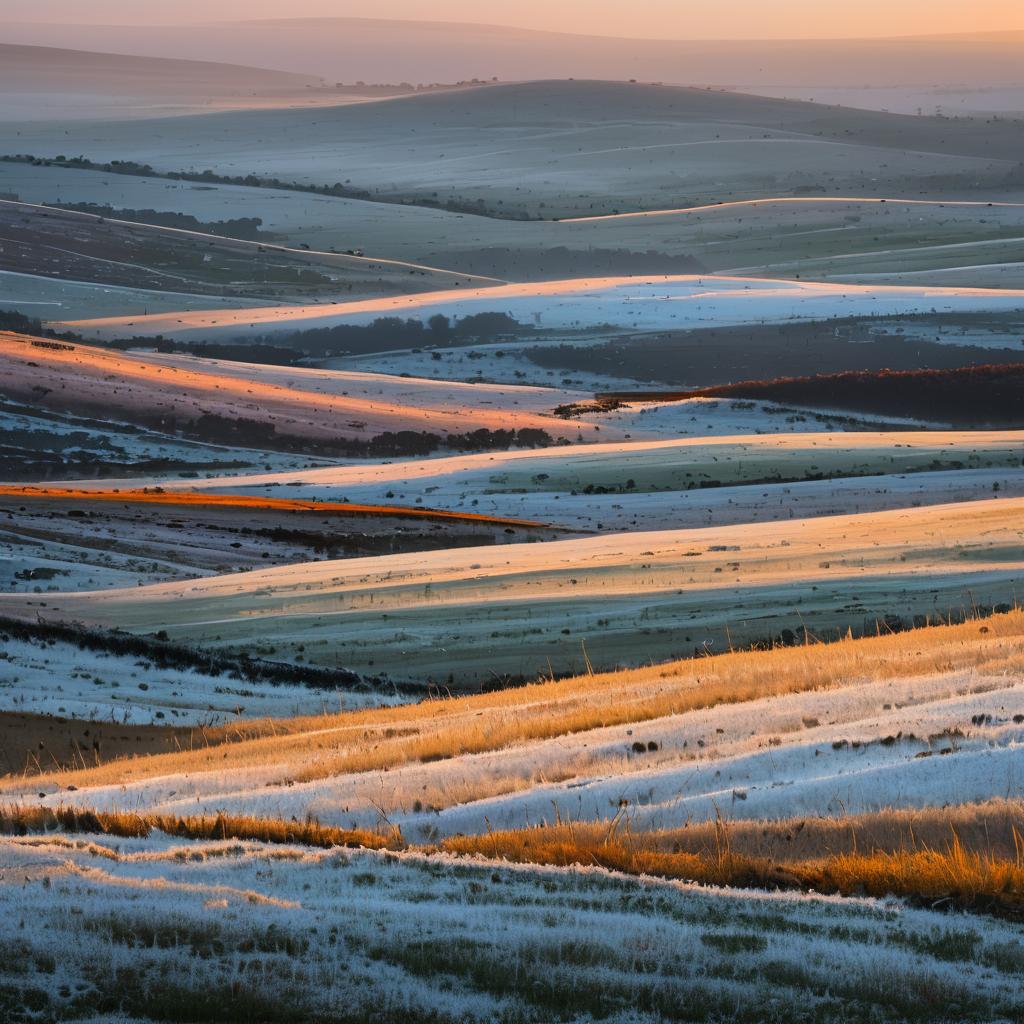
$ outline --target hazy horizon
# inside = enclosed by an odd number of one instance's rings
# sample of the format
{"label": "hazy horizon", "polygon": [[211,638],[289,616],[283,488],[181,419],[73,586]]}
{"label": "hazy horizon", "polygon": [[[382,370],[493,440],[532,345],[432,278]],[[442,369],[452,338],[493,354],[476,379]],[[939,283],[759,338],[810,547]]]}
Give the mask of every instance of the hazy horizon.
{"label": "hazy horizon", "polygon": [[[468,0],[390,0],[370,6],[361,0],[295,0],[284,13],[274,0],[181,0],[172,13],[162,8],[143,9],[127,0],[99,0],[91,4],[89,25],[171,26],[311,18],[362,18],[374,20],[451,23],[618,38],[692,41],[829,40],[879,39],[904,36],[965,35],[1024,30],[1024,8],[1010,0],[989,0],[967,9],[952,0],[909,0],[896,10],[884,0],[866,0],[856,7],[826,8],[810,0],[782,0],[768,8],[757,0],[737,0],[727,9],[694,11],[671,0],[638,0],[624,12],[621,5],[607,0],[567,0],[556,6],[537,0],[521,0],[514,12],[507,8],[491,13]],[[81,6],[72,0],[7,0],[7,24],[65,24],[81,19]]]}

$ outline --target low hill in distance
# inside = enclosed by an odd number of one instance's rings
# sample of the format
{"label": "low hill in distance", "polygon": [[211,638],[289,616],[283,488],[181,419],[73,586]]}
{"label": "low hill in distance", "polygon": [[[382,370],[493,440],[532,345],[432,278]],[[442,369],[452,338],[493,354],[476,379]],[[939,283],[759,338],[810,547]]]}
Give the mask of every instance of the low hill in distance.
{"label": "low hill in distance", "polygon": [[129,159],[162,172],[209,170],[220,176],[261,175],[303,185],[342,186],[365,190],[373,198],[457,206],[491,216],[546,219],[694,205],[783,194],[857,196],[990,194],[1023,185],[1019,168],[1024,122],[906,116],[709,90],[601,81],[537,81],[422,94],[373,103],[300,110],[252,110],[197,117],[103,123],[101,127],[60,123],[23,125],[7,149],[38,156],[79,155],[98,162]]}
{"label": "low hill in distance", "polygon": [[[9,37],[0,46],[0,99],[4,107],[4,120],[20,121],[84,119],[102,117],[139,117],[313,102],[308,90],[322,87],[322,80],[304,73],[271,70],[205,60],[165,58],[14,44]],[[335,94],[333,102],[343,102]]]}
{"label": "low hill in distance", "polygon": [[801,96],[801,90],[845,89],[868,106],[874,100],[895,110],[902,94],[906,111],[966,100],[969,109],[998,110],[1001,96],[977,95],[979,87],[1019,86],[1020,32],[850,40],[621,40],[599,36],[523,30],[496,25],[364,18],[279,18],[243,22],[161,26],[157,33],[148,27],[94,24],[17,24],[5,26],[5,35],[12,41],[179,58],[186,57],[261,65],[343,81],[432,82],[472,78],[514,80],[554,77],[601,78],[720,86]]}
{"label": "low hill in distance", "polygon": [[[53,280],[58,284],[113,286],[139,292],[189,296],[194,303],[203,294],[245,305],[247,301],[336,301],[339,296],[375,296],[488,284],[489,279],[452,273],[410,263],[375,259],[344,252],[316,252],[279,243],[275,236],[263,230],[260,218],[231,218],[207,222],[195,218],[152,210],[123,210],[85,205],[85,212],[0,200],[0,273]],[[17,305],[18,282],[8,279],[7,300]],[[107,287],[92,288],[100,302],[109,302]],[[72,301],[72,308],[90,308],[88,296]]]}

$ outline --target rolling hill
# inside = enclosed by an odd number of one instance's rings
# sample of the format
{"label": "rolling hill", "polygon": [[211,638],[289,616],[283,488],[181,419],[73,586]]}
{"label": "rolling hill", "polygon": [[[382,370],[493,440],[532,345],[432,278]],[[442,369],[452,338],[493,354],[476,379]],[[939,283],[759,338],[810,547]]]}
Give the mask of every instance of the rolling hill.
{"label": "rolling hill", "polygon": [[[437,314],[458,318],[489,312],[504,312],[526,328],[575,332],[584,344],[594,344],[603,335],[746,324],[782,323],[797,320],[824,321],[853,316],[889,316],[920,313],[1019,312],[1024,305],[1024,291],[1013,290],[841,284],[691,275],[667,276],[660,275],[541,282],[445,291],[318,305],[199,310],[168,314],[67,321],[63,324],[89,338],[113,339],[158,334],[181,340],[217,341],[277,335],[338,325],[365,325],[387,315],[426,320]],[[525,343],[511,340],[506,349]]]}
{"label": "rolling hill", "polygon": [[721,86],[799,96],[799,90],[847,89],[867,105],[879,88],[887,91],[880,102],[897,110],[894,93],[911,93],[905,108],[910,113],[933,91],[946,104],[959,85],[972,109],[991,110],[977,87],[1019,86],[1020,32],[850,40],[714,40],[630,39],[627,44],[606,37],[522,30],[497,25],[353,18],[280,18],[246,22],[163,26],[158,33],[138,26],[91,24],[11,24],[4,27],[11,42],[94,48],[122,53],[235,61],[343,80],[434,82],[469,78],[515,80],[555,77],[600,78]]}
{"label": "rolling hill", "polygon": [[596,437],[594,424],[586,420],[568,421],[553,414],[554,405],[581,396],[547,389],[438,382],[293,367],[284,368],[238,363],[212,364],[204,359],[118,352],[0,331],[0,395],[41,408],[126,422],[172,434],[182,430],[209,434],[206,440],[269,448],[366,441],[388,432],[407,431],[460,435],[471,430],[543,430],[558,438]]}
{"label": "rolling hill", "polygon": [[348,252],[320,252],[279,244],[275,236],[262,231],[260,218],[205,222],[149,209],[121,211],[106,206],[80,211],[0,200],[0,281],[0,303],[18,306],[21,296],[41,292],[58,296],[73,288],[77,295],[64,295],[56,305],[87,314],[110,303],[110,286],[116,288],[125,306],[140,310],[179,302],[184,309],[206,294],[218,302],[316,301],[344,296],[380,295],[495,283],[486,278],[453,273],[406,262],[374,259]]}
{"label": "rolling hill", "polygon": [[15,151],[45,157],[74,154],[100,162],[129,159],[164,172],[208,170],[229,178],[257,174],[306,185],[351,187],[366,191],[373,198],[441,205],[503,217],[549,218],[684,206],[781,194],[858,196],[976,194],[1017,183],[1024,122],[903,116],[708,90],[595,81],[541,81],[416,95],[374,103],[299,110],[260,110],[96,125],[20,125]]}
{"label": "rolling hill", "polygon": [[580,670],[588,658],[600,669],[721,650],[803,630],[831,637],[853,627],[873,633],[884,620],[892,628],[961,616],[979,606],[1011,605],[1024,561],[1023,498],[705,529],[608,535],[582,539],[312,563],[118,591],[48,594],[42,603],[31,595],[0,596],[0,614],[109,625],[144,633],[163,629],[172,639],[232,650],[256,650],[268,643],[282,656],[422,684],[432,680],[469,690],[503,678],[534,678],[546,672]]}
{"label": "rolling hill", "polygon": [[[1024,489],[1021,460],[1024,432],[876,432],[863,429],[842,433],[797,433],[808,424],[787,424],[782,417],[769,417],[764,410],[740,409],[735,416],[750,415],[748,424],[765,432],[754,435],[686,438],[454,456],[426,461],[403,460],[385,464],[327,467],[285,472],[158,481],[165,490],[213,494],[280,495],[323,502],[345,497],[360,502],[384,502],[390,492],[403,502],[421,502],[425,507],[519,517],[579,530],[656,530],[836,514],[840,509],[863,512],[916,504],[943,504],[1002,493],[1005,498]],[[682,402],[678,419],[683,422],[691,409],[706,420],[720,413],[701,402]]]}
{"label": "rolling hill", "polygon": [[79,40],[72,41],[76,48],[18,45],[5,33],[5,41],[0,44],[0,100],[3,104],[5,121],[71,120],[101,117],[142,117],[311,102],[307,91],[323,83],[309,74],[270,70],[220,62],[84,51]]}
{"label": "rolling hill", "polygon": [[876,283],[1017,287],[1024,285],[1024,205],[1015,191],[998,190],[971,200],[899,198],[900,188],[887,197],[778,196],[778,182],[766,196],[745,202],[692,206],[634,217],[609,216],[555,221],[505,220],[453,211],[241,185],[191,183],[59,166],[0,161],[0,191],[29,203],[73,202],[111,205],[118,209],[175,211],[203,222],[260,218],[261,230],[283,245],[323,251],[361,249],[379,256],[520,281],[622,273],[686,272],[680,261],[694,260],[704,271],[819,280],[842,279],[868,273]]}

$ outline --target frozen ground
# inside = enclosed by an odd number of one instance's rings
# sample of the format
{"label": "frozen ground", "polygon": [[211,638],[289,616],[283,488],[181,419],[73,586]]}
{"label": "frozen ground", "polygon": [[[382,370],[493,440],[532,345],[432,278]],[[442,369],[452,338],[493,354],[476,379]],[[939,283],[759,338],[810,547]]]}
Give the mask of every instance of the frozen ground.
{"label": "frozen ground", "polygon": [[0,966],[4,1005],[59,1017],[135,1021],[162,1013],[209,1018],[279,1015],[326,1021],[464,1022],[571,1020],[645,1024],[686,1018],[801,1022],[923,1019],[920,1006],[955,1006],[958,1021],[1007,1021],[1017,1014],[1022,973],[1017,926],[909,909],[894,901],[726,892],[646,879],[629,879],[596,869],[548,869],[383,853],[324,851],[249,843],[41,836],[1,840],[0,906],[7,921],[32,921],[31,929],[5,931]]}
{"label": "frozen ground", "polygon": [[709,822],[837,819],[895,808],[931,810],[1021,798],[1024,757],[1024,691],[1018,678],[1024,652],[1020,612],[941,627],[826,645],[814,644],[656,665],[473,697],[310,718],[242,743],[186,750],[38,778],[9,778],[1,788],[11,798],[110,811],[130,809],[175,816],[219,813],[365,829],[399,826],[410,843],[561,822],[622,822],[639,833]]}
{"label": "frozen ground", "polygon": [[[87,783],[71,794],[56,779],[45,782],[45,801],[111,810],[129,807],[175,815],[224,813],[287,820],[312,816],[325,824],[373,830],[384,817],[416,841],[565,821],[601,823],[624,811],[637,831],[680,828],[722,816],[727,820],[835,817],[899,808],[932,808],[1020,797],[1024,789],[1024,690],[1018,677],[1021,643],[990,641],[976,628],[972,644],[989,652],[978,667],[918,669],[889,662],[875,678],[834,668],[818,688],[579,731],[542,740],[488,744],[483,752],[398,763],[385,773],[331,767],[331,745],[294,742],[282,749],[265,742],[263,757],[241,757],[209,770],[126,773],[115,784]],[[685,665],[636,670],[618,681],[620,692],[638,708],[663,691],[677,672],[715,685],[715,662],[703,670]],[[504,721],[516,714],[514,700],[509,708],[476,713]],[[831,652],[819,647],[818,656],[826,666]],[[331,723],[319,720],[312,729],[329,730]]]}
{"label": "frozen ground", "polygon": [[4,528],[0,523],[0,576],[6,593],[38,593],[55,592],[63,589],[92,590],[111,588],[125,588],[145,583],[171,580],[203,573],[194,569],[185,575],[181,566],[172,559],[112,552],[92,545],[75,543],[74,538],[59,540],[48,537],[38,539],[17,529]]}
{"label": "frozen ground", "polygon": [[[917,369],[921,362],[947,366],[986,362],[1009,362],[1017,359],[1024,320],[1019,313],[991,316],[977,315],[986,322],[964,322],[968,315],[855,321],[832,327],[828,320],[801,322],[806,327],[825,335],[826,350],[819,361],[805,339],[794,339],[788,325],[740,324],[740,336],[715,338],[715,326],[689,325],[656,334],[617,330],[567,331],[490,343],[415,351],[410,349],[330,358],[320,363],[324,368],[448,380],[542,386],[592,392],[676,391],[730,381],[787,375],[771,357],[771,351],[786,360],[788,374],[805,375],[827,363],[827,370],[884,368],[888,362],[875,356],[864,359],[850,341],[837,352],[830,344],[848,331],[864,341],[890,342],[896,356]],[[693,426],[675,416],[686,407],[664,405],[657,411],[649,404],[607,416],[612,421],[641,414],[636,426],[669,425],[675,436],[693,433]],[[767,425],[762,418],[735,415],[736,432],[763,430]],[[582,353],[563,350],[562,346],[580,350],[597,348],[597,360]],[[784,429],[774,414],[766,429]],[[923,343],[931,355],[922,358],[915,342]],[[709,331],[698,340],[688,333],[692,329]],[[937,409],[935,422],[921,425],[944,427]],[[899,417],[887,417],[885,423],[901,423]],[[636,345],[642,350],[641,359],[633,358]],[[948,355],[936,349],[948,345]]]}
{"label": "frozen ground", "polygon": [[332,504],[241,496],[148,493],[130,481],[118,481],[102,490],[91,480],[92,489],[38,484],[0,486],[0,584],[6,592],[45,594],[69,589],[95,590],[245,571],[318,560],[546,540],[573,533],[572,529],[527,526],[519,520],[430,511],[415,503],[406,508],[386,500],[379,505]]}
{"label": "frozen ground", "polygon": [[261,366],[103,349],[82,345],[55,345],[20,335],[0,332],[0,363],[5,371],[0,393],[19,402],[32,402],[57,411],[117,418],[151,428],[200,423],[205,415],[254,422],[270,428],[261,443],[280,447],[272,435],[333,442],[349,439],[367,439],[388,431],[408,430],[442,434],[471,432],[476,429],[537,429],[572,440],[596,438],[595,426],[585,419],[565,420],[546,411],[563,402],[587,397],[569,392],[499,385],[489,386]]}
{"label": "frozen ground", "polygon": [[689,275],[659,277],[586,279],[511,285],[485,289],[449,291],[316,306],[262,307],[254,309],[185,311],[175,315],[154,314],[143,317],[117,317],[66,322],[87,337],[120,338],[140,334],[160,334],[181,339],[225,340],[261,334],[267,335],[338,324],[366,324],[385,316],[413,317],[425,321],[437,314],[458,318],[483,312],[503,312],[531,327],[580,330],[609,327],[624,331],[653,331],[691,327],[784,322],[790,320],[826,320],[840,317],[945,312],[1018,311],[1024,308],[1024,291],[847,285]]}
{"label": "frozen ground", "polygon": [[[911,908],[900,901],[706,889],[587,868],[549,869],[431,854],[291,846],[299,822],[376,829],[421,845],[460,835],[498,842],[494,830],[555,823],[645,843],[658,831],[733,822],[783,843],[804,828],[855,828],[851,815],[900,809],[940,830],[985,802],[1024,797],[1024,617],[1011,609],[1024,571],[1024,469],[1021,431],[958,432],[738,402],[686,401],[594,408],[591,392],[622,385],[594,348],[613,336],[651,346],[693,327],[740,325],[753,360],[758,324],[790,343],[804,321],[826,347],[872,339],[829,320],[907,314],[878,327],[907,347],[936,340],[1004,349],[1024,320],[1024,207],[1015,191],[1024,127],[994,120],[898,118],[698,90],[565,82],[492,87],[346,108],[82,124],[38,123],[9,129],[5,152],[67,153],[368,188],[379,202],[0,163],[0,195],[188,212],[206,220],[253,216],[299,257],[336,247],[519,282],[360,302],[236,303],[0,274],[0,303],[109,337],[149,333],[227,340],[379,318],[506,311],[544,340],[352,357],[329,369],[268,367],[1,337],[3,463],[47,482],[80,480],[61,495],[0,487],[0,610],[53,637],[52,620],[127,631],[96,644],[122,650],[127,634],[149,635],[144,656],[115,656],[6,624],[0,666],[0,800],[79,809],[273,817],[285,842],[205,841],[49,831],[0,839],[0,1020],[311,1020],[352,1024],[654,1024],[677,1019],[789,1024],[1010,1022],[1023,1014],[1024,933],[1018,923]],[[303,451],[395,430],[543,429],[565,447],[338,465],[184,441],[177,432],[220,438],[232,420],[240,436]],[[352,681],[353,692],[248,682],[259,668],[160,669],[166,639],[193,647],[167,663],[205,664],[206,651],[228,652]],[[532,525],[358,517],[321,503],[400,506],[549,522],[575,535],[559,541]],[[528,346],[565,341],[610,375],[531,364]],[[194,102],[207,85],[177,76],[166,102]],[[69,121],[103,100],[85,89],[67,107]],[[54,78],[18,97],[38,115]],[[705,657],[772,638],[780,648]],[[141,90],[133,114],[153,113]]]}
{"label": "frozen ground", "polygon": [[378,103],[320,109],[251,111],[194,117],[83,124],[19,123],[16,151],[51,156],[69,152],[101,161],[127,158],[167,171],[210,169],[225,176],[258,173],[304,184],[332,185],[338,181],[381,198],[453,201],[484,212],[552,217],[682,205],[762,196],[783,180],[793,195],[805,189],[839,195],[891,195],[895,190],[934,195],[936,180],[975,192],[1005,181],[1018,159],[1019,130],[1016,124],[901,117],[730,93],[606,82],[545,81],[507,84],[452,93],[425,94]]}
{"label": "frozen ground", "polygon": [[[6,574],[6,591],[25,594],[108,589],[308,562],[312,558],[349,556],[555,538],[559,533],[513,530],[470,522],[438,523],[318,514],[316,502],[432,509],[528,521],[585,533],[658,531],[779,521],[1024,496],[1019,432],[828,432],[786,433],[565,447],[408,460],[389,460],[252,474],[241,468],[223,475],[148,476],[40,484],[9,493],[0,509],[0,575]],[[141,488],[257,500],[251,508],[133,504],[126,492]],[[259,507],[263,498],[314,504],[292,512]],[[74,492],[64,497],[53,490],[67,486]],[[720,409],[708,409],[705,415],[718,419]],[[89,501],[91,490],[106,500]],[[740,408],[738,418],[756,412]]]}
{"label": "frozen ground", "polygon": [[[704,436],[671,441],[637,442],[483,454],[324,468],[307,471],[206,478],[203,482],[150,480],[168,489],[369,503],[396,502],[526,519],[586,530],[651,530],[869,511],[883,508],[1019,495],[1024,485],[1021,463],[1024,435],[1020,432],[786,433],[707,438],[707,417],[717,421],[720,411],[714,408],[693,429]],[[759,410],[739,409],[733,415],[753,417]],[[711,403],[696,401],[679,405],[698,409]],[[807,426],[780,422],[780,428]]]}
{"label": "frozen ground", "polygon": [[205,309],[237,305],[237,301],[204,295],[190,295],[164,291],[152,291],[108,285],[48,278],[0,270],[0,309],[17,309],[27,315],[46,320],[71,319],[78,316],[129,315],[146,315],[155,310],[167,311]]}
{"label": "frozen ground", "polygon": [[173,639],[244,650],[269,642],[285,657],[301,652],[308,661],[404,680],[450,680],[465,687],[508,675],[530,677],[582,666],[585,652],[598,667],[643,663],[765,639],[785,628],[828,632],[859,624],[872,631],[877,621],[895,613],[903,620],[970,609],[976,604],[1012,603],[1024,562],[1021,499],[997,499],[925,508],[688,530],[605,535],[583,539],[320,562],[119,591],[48,594],[44,605],[28,594],[0,596],[2,613],[109,624],[144,632],[165,628]]}
{"label": "frozen ground", "polygon": [[64,641],[42,642],[9,638],[4,644],[0,664],[0,711],[139,725],[218,725],[242,719],[318,714],[382,701],[364,694],[332,692],[291,685],[275,685],[206,674],[197,671],[162,668],[143,659],[85,650]]}
{"label": "frozen ground", "polygon": [[578,219],[518,221],[429,208],[230,185],[192,183],[83,170],[0,162],[0,192],[28,203],[88,202],[130,209],[172,210],[207,221],[243,217],[261,217],[264,230],[293,245],[308,244],[313,250],[362,249],[373,255],[505,276],[511,280],[536,280],[539,266],[565,268],[559,273],[547,270],[539,276],[569,277],[590,250],[618,252],[618,261],[628,264],[630,252],[696,257],[711,273],[746,267],[760,268],[762,276],[814,276],[875,271],[892,273],[1015,259],[1024,238],[1024,195],[1005,186],[982,198],[961,198],[953,191],[935,199],[907,198],[897,186],[885,199],[868,195],[781,197],[776,188],[747,201],[679,204],[679,208],[636,216],[601,216]]}
{"label": "frozen ground", "polygon": [[[308,394],[350,399],[354,403],[364,403],[367,409],[407,406],[425,413],[432,413],[440,419],[454,415],[467,420],[479,412],[505,417],[504,425],[517,426],[519,416],[547,416],[557,406],[585,400],[590,397],[584,390],[558,387],[511,385],[411,377],[406,375],[316,367],[283,367],[171,354],[145,353],[146,363],[182,371],[210,373],[230,380]],[[587,424],[592,417],[582,416],[582,421]],[[364,357],[368,365],[375,357]]]}
{"label": "frozen ground", "polygon": [[[403,261],[373,259],[345,252],[314,252],[306,248],[278,244],[265,232],[256,233],[259,217],[234,225],[215,219],[212,224],[186,219],[177,226],[144,222],[163,219],[151,210],[127,210],[119,219],[105,203],[85,211],[13,202],[0,197],[0,270],[6,275],[1,302],[28,312],[61,312],[66,317],[74,307],[79,317],[102,315],[111,308],[111,297],[120,297],[127,313],[166,310],[169,304],[195,309],[196,296],[207,295],[213,307],[228,301],[235,307],[327,301],[499,283],[493,279],[443,271]],[[234,238],[239,229],[257,237]],[[45,302],[63,303],[47,311]]]}
{"label": "frozen ground", "polygon": [[[221,475],[237,471],[301,469],[327,464],[321,459],[249,448],[207,444],[105,418],[117,410],[97,409],[97,417],[81,416],[43,409],[30,400],[25,403],[0,401],[0,428],[5,440],[0,462],[4,482],[29,482],[83,475],[94,481],[101,477],[153,474],[196,477],[200,474]],[[13,510],[4,507],[9,521]]]}

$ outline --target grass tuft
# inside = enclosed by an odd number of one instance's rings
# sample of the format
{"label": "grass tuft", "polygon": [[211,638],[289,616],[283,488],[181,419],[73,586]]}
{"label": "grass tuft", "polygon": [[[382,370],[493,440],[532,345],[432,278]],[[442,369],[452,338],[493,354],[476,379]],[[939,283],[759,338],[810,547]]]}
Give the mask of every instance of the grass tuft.
{"label": "grass tuft", "polygon": [[314,820],[298,821],[219,814],[212,816],[180,816],[114,811],[93,811],[64,806],[53,808],[9,804],[0,806],[0,834],[21,835],[55,832],[104,834],[128,838],[143,838],[156,831],[190,840],[249,840],[272,844],[290,844],[321,848],[347,847],[376,850],[401,848],[405,845],[397,828],[389,831],[349,830],[323,825]]}
{"label": "grass tuft", "polygon": [[1024,845],[1017,830],[1018,850],[1012,857],[991,850],[966,848],[955,833],[945,846],[840,853],[812,860],[776,860],[739,851],[733,847],[728,826],[719,825],[717,847],[696,852],[663,849],[663,835],[620,831],[615,824],[576,823],[449,838],[433,848],[439,852],[532,864],[560,866],[594,866],[631,875],[644,875],[723,887],[793,890],[848,896],[899,897],[934,908],[957,908],[1024,920]]}

